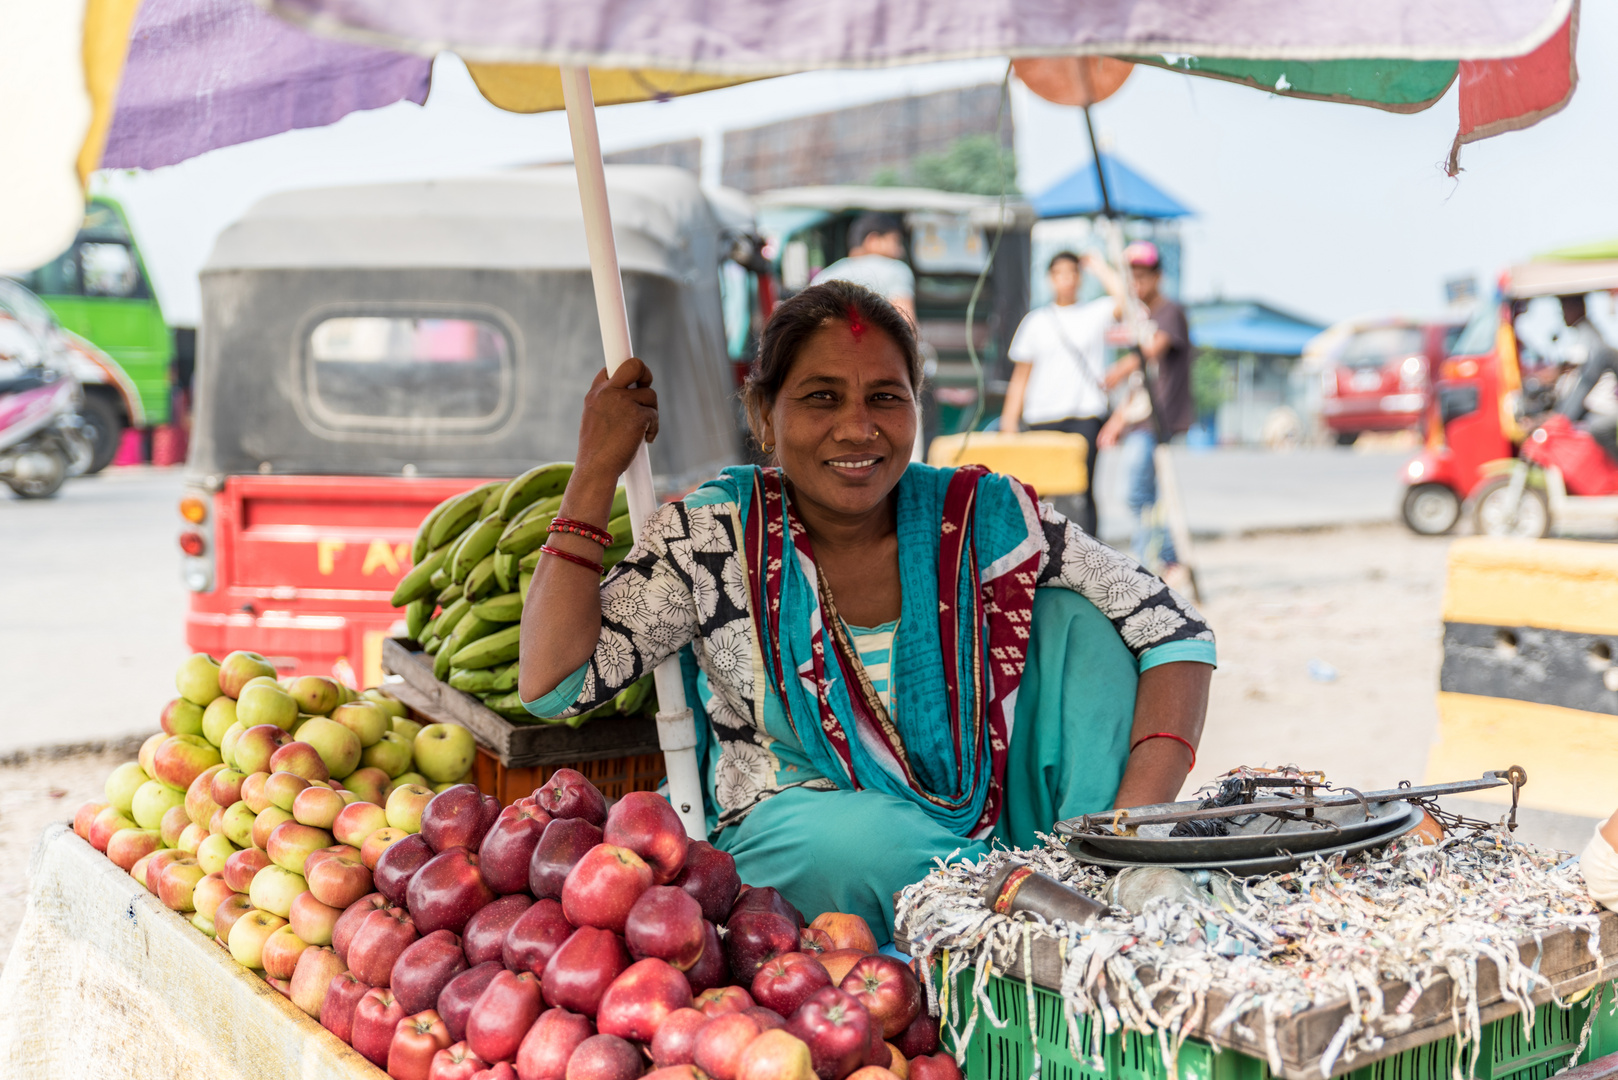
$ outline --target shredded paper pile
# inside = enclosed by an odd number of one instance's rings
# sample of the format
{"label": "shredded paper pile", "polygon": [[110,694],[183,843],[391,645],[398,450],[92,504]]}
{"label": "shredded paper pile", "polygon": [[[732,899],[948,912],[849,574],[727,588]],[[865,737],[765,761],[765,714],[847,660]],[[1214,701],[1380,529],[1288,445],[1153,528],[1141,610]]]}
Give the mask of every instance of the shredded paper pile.
{"label": "shredded paper pile", "polygon": [[[1052,939],[1064,962],[1060,989],[1074,1055],[1100,1060],[1103,1035],[1123,1027],[1155,1034],[1172,1071],[1182,1041],[1203,1027],[1216,1038],[1229,1032],[1265,1046],[1273,1073],[1282,1069],[1275,1024],[1302,1011],[1348,999],[1353,1007],[1318,1062],[1321,1076],[1381,1048],[1385,1039],[1411,1029],[1419,993],[1447,974],[1453,982],[1452,1009],[1462,1047],[1474,1057],[1481,1029],[1477,988],[1479,965],[1495,964],[1502,993],[1532,1022],[1534,992],[1552,984],[1519,956],[1518,942],[1556,930],[1588,930],[1590,953],[1600,963],[1599,914],[1567,854],[1523,844],[1501,828],[1428,845],[1410,838],[1353,857],[1310,860],[1294,871],[1244,883],[1222,873],[1197,875],[1198,889],[1148,899],[1135,916],[1118,907],[1091,924],[1072,926],[1025,913],[997,915],[979,897],[997,869],[1013,858],[1087,895],[1105,900],[1106,873],[1077,863],[1056,837],[1042,836],[1043,850],[990,853],[976,862],[947,863],[901,894],[897,912],[898,933],[916,955],[944,963],[943,985],[928,985],[931,1004],[942,1004],[957,1047],[966,1045],[976,1024],[1002,1025],[986,993],[988,976],[1019,960],[1029,972],[1034,941]],[[1206,1014],[1211,990],[1229,1001],[1211,1018]],[[968,972],[972,993],[944,993]],[[1079,1035],[1079,1016],[1091,1016],[1089,1045]],[[1408,985],[1405,994],[1384,995],[1389,981]]]}

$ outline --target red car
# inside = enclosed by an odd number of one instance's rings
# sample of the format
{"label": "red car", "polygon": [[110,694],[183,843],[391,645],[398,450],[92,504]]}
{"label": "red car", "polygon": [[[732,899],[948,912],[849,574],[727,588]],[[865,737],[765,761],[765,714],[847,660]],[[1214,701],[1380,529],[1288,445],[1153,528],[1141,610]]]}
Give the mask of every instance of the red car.
{"label": "red car", "polygon": [[1356,324],[1331,364],[1323,373],[1322,417],[1340,445],[1351,445],[1361,432],[1415,429],[1420,425],[1430,398],[1432,374],[1448,355],[1464,324],[1459,321],[1418,322],[1409,320],[1393,319]]}

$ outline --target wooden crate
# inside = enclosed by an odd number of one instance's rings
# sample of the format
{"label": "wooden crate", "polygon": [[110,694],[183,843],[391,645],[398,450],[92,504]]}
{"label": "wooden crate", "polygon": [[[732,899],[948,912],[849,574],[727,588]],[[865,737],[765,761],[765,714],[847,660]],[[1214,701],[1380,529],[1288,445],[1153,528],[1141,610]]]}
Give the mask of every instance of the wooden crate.
{"label": "wooden crate", "polygon": [[478,788],[507,805],[532,793],[558,768],[573,768],[594,783],[610,801],[632,791],[655,791],[667,773],[658,743],[655,721],[648,717],[612,717],[593,720],[577,730],[564,725],[514,723],[484,706],[478,699],[435,679],[429,658],[410,642],[395,639],[384,642],[383,667],[403,680],[386,683],[384,689],[406,704],[420,721],[460,723],[472,731],[479,744],[474,776]]}
{"label": "wooden crate", "polygon": [[[1538,943],[1528,938],[1519,943],[1521,959],[1547,978],[1560,996],[1564,998],[1611,978],[1618,959],[1618,913],[1603,912],[1599,929],[1601,961],[1592,956],[1584,931],[1563,930],[1546,933]],[[1279,1076],[1287,1080],[1324,1080],[1317,1069],[1323,1053],[1353,1005],[1345,998],[1292,1015],[1276,1023],[1275,1038],[1282,1062]],[[1425,989],[1413,1007],[1415,1022],[1410,1030],[1387,1038],[1379,1052],[1354,1059],[1354,1069],[1454,1035],[1457,1028],[1450,1004],[1452,984],[1448,975],[1440,975]],[[1209,992],[1201,1022],[1185,1032],[1186,1036],[1239,1052],[1261,1061],[1269,1057],[1260,1031],[1248,1039],[1231,1027],[1216,1035],[1208,1028],[1229,1002],[1222,990]],[[1500,991],[1496,967],[1480,962],[1477,973],[1480,1020],[1486,1024],[1517,1012]],[[1063,965],[1057,942],[1040,936],[1031,944],[1032,982],[1044,988],[1060,987]],[[1381,987],[1387,1001],[1399,1001],[1408,989],[1404,982],[1388,982]],[[1026,974],[1020,956],[1001,974],[1021,986]],[[1537,1005],[1550,1000],[1550,991],[1538,988],[1531,996]],[[1143,968],[1140,979],[1149,983],[1153,973]],[[908,951],[908,942],[895,941],[902,951]],[[1347,1067],[1340,1061],[1334,1073]],[[1171,1004],[1165,997],[1158,1006]]]}
{"label": "wooden crate", "polygon": [[656,791],[667,774],[662,752],[625,757],[515,768],[504,766],[493,753],[480,746],[474,769],[474,781],[482,792],[496,796],[504,806],[533,793],[557,768],[568,767],[584,774],[611,802],[632,791]]}
{"label": "wooden crate", "polygon": [[564,725],[515,723],[490,710],[479,699],[451,687],[433,676],[431,657],[419,651],[413,642],[391,638],[383,646],[383,669],[404,679],[383,687],[399,699],[439,721],[462,724],[509,769],[544,765],[577,767],[576,762],[632,757],[660,752],[655,721],[649,717],[607,717],[594,720],[577,729]]}

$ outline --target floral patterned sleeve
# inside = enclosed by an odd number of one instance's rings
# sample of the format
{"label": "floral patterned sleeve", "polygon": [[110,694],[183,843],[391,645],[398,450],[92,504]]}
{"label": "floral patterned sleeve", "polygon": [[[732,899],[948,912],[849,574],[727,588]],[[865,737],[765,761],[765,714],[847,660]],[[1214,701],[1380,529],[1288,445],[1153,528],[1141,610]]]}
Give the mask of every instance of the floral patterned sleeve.
{"label": "floral patterned sleeve", "polygon": [[689,509],[678,501],[659,508],[647,522],[641,539],[622,562],[609,571],[601,586],[602,625],[600,639],[590,660],[548,695],[524,706],[537,716],[566,717],[587,712],[610,699],[693,639],[698,630],[698,602],[705,583],[696,580],[705,572],[689,561],[692,526]]}
{"label": "floral patterned sleeve", "polygon": [[1044,537],[1045,556],[1037,584],[1043,587],[1065,587],[1088,598],[1114,625],[1126,646],[1135,654],[1143,671],[1157,664],[1173,661],[1215,662],[1214,634],[1203,617],[1186,599],[1128,555],[1102,543],[1056,511],[1050,504],[1041,502],[1037,510]]}

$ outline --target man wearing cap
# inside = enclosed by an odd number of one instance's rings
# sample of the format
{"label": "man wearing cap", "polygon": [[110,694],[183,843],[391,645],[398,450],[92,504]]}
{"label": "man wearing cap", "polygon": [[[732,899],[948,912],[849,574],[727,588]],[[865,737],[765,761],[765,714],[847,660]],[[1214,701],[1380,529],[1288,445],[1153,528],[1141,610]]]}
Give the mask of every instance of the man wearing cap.
{"label": "man wearing cap", "polygon": [[[1064,250],[1052,257],[1047,268],[1053,302],[1028,312],[1016,330],[1007,353],[1013,365],[1001,415],[1000,430],[1011,434],[1019,430],[1053,430],[1084,435],[1087,442],[1086,475],[1093,486],[1099,435],[1108,411],[1105,332],[1122,313],[1122,285],[1102,260]],[[1091,487],[1086,489],[1070,517],[1092,536],[1097,532],[1097,515]],[[1078,302],[1084,268],[1098,276],[1110,295],[1084,304]]]}
{"label": "man wearing cap", "polygon": [[1135,523],[1132,547],[1136,558],[1150,565],[1149,557],[1155,544],[1164,579],[1175,585],[1188,576],[1180,569],[1172,538],[1159,524],[1148,521],[1148,512],[1157,502],[1157,482],[1154,455],[1161,431],[1168,438],[1184,435],[1195,419],[1191,387],[1192,348],[1184,309],[1161,293],[1161,257],[1155,243],[1138,241],[1125,249],[1135,294],[1148,313],[1139,349],[1122,357],[1107,373],[1106,385],[1111,389],[1138,372],[1149,379],[1160,416],[1140,416],[1138,410],[1122,407],[1104,426],[1098,440],[1103,448],[1119,445],[1123,450],[1127,479],[1127,502]]}
{"label": "man wearing cap", "polygon": [[866,212],[855,219],[848,232],[849,255],[833,263],[814,276],[812,284],[840,279],[861,285],[881,295],[897,308],[914,324],[916,319],[914,273],[904,259],[903,223],[898,216],[890,213]]}

